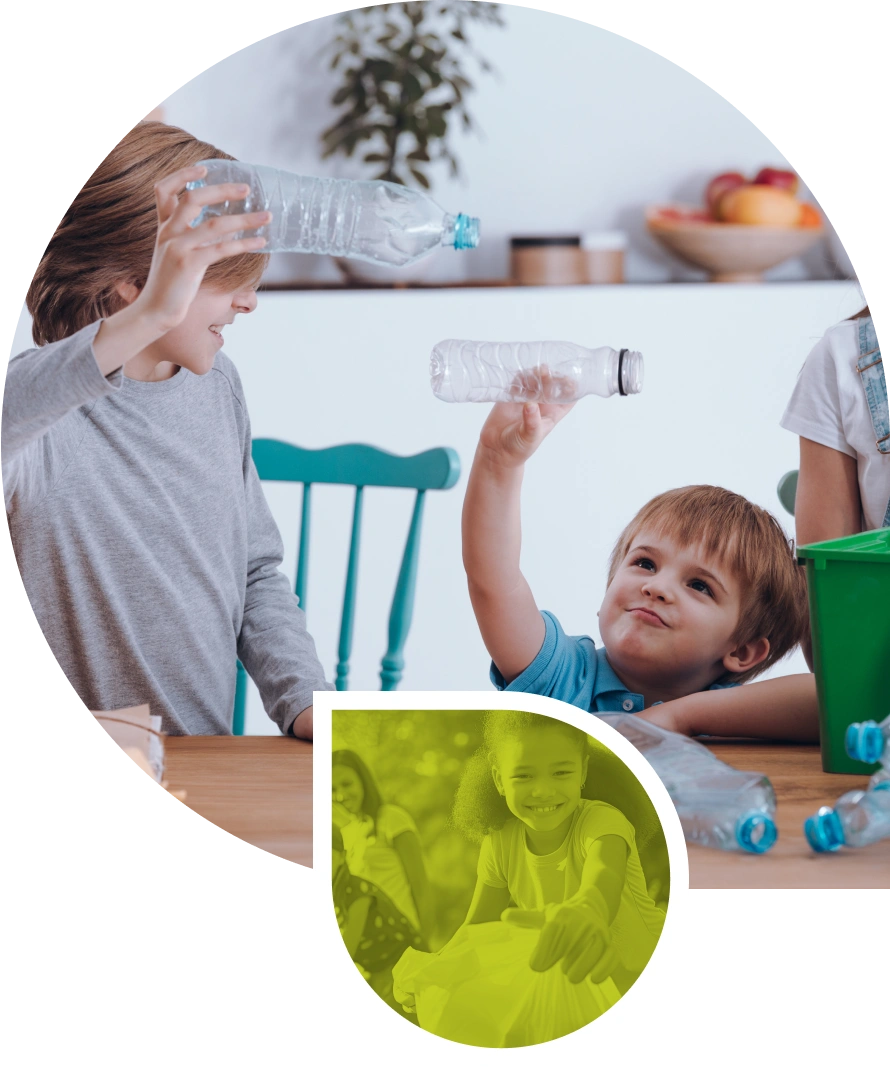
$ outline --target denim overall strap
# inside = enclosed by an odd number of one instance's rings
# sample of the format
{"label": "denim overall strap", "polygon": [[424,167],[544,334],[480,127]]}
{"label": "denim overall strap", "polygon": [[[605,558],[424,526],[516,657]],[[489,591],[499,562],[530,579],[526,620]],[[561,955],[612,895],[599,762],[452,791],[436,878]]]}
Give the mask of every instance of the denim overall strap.
{"label": "denim overall strap", "polygon": [[[872,421],[878,451],[890,457],[890,413],[885,375],[880,351],[872,318],[867,316],[859,320],[859,346],[860,354],[857,363],[857,368],[865,393]],[[886,527],[890,526],[890,500],[887,506],[882,526]]]}

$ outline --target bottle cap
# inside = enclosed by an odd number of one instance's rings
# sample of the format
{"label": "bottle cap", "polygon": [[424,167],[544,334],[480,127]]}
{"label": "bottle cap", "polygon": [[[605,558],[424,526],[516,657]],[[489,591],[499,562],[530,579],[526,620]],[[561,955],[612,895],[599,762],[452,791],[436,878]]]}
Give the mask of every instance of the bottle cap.
{"label": "bottle cap", "polygon": [[752,811],[741,817],[738,821],[736,827],[736,841],[742,849],[748,852],[759,854],[766,852],[775,843],[777,836],[777,829],[773,820],[767,813],[760,811]]}
{"label": "bottle cap", "polygon": [[593,231],[584,234],[581,238],[581,247],[586,251],[621,251],[626,249],[628,242],[626,234],[621,231]]}
{"label": "bottle cap", "polygon": [[821,807],[816,814],[805,821],[804,828],[806,837],[811,847],[815,852],[820,853],[837,851],[845,842],[843,826],[837,812],[829,807]]}
{"label": "bottle cap", "polygon": [[462,213],[457,215],[455,222],[454,243],[455,250],[475,249],[478,245],[480,237],[480,226],[479,219]]}
{"label": "bottle cap", "polygon": [[846,752],[852,759],[866,763],[875,763],[879,761],[884,751],[885,743],[881,727],[874,721],[870,720],[865,722],[851,724],[847,730],[845,740]]}
{"label": "bottle cap", "polygon": [[618,388],[620,396],[632,395],[641,392],[643,384],[643,358],[640,352],[621,349],[619,353],[618,376]]}

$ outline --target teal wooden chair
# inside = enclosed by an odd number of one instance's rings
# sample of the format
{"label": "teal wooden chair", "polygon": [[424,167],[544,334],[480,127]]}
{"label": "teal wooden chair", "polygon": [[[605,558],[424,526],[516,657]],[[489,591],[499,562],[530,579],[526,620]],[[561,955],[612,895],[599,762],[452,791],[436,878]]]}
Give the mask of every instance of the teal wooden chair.
{"label": "teal wooden chair", "polygon": [[780,480],[777,487],[777,493],[780,501],[784,509],[793,516],[795,513],[796,496],[799,472],[797,469],[786,473]]}
{"label": "teal wooden chair", "polygon": [[[335,683],[337,690],[347,690],[352,647],[364,493],[365,487],[396,487],[416,490],[414,507],[390,609],[387,650],[381,661],[381,690],[396,690],[404,669],[403,651],[412,619],[423,513],[426,490],[448,490],[457,483],[460,473],[460,459],[452,448],[437,448],[404,458],[364,444],[347,444],[313,451],[273,439],[255,439],[252,444],[252,456],[261,480],[302,483],[302,507],[295,587],[302,609],[306,611],[312,491],[314,483],[355,486],[352,526],[340,628]],[[239,661],[237,670],[233,733],[243,735],[248,675]]]}

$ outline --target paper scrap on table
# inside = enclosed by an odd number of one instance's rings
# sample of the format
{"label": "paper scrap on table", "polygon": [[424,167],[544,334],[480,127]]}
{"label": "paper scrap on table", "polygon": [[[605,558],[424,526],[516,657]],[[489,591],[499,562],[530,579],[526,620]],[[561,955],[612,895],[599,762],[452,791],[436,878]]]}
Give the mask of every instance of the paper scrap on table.
{"label": "paper scrap on table", "polygon": [[[151,715],[147,704],[142,704],[138,707],[126,707],[114,712],[90,712],[90,718],[95,720],[98,731],[106,736],[114,746],[142,775],[160,783],[163,776],[164,762],[163,740],[157,735],[161,732],[161,715]],[[153,729],[158,733],[150,733]]]}

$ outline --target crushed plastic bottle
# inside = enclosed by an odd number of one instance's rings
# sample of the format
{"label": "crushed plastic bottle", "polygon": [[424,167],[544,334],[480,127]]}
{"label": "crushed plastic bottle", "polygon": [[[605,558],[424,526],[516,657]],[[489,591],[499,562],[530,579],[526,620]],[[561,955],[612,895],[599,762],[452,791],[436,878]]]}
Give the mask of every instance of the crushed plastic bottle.
{"label": "crushed plastic bottle", "polygon": [[804,825],[805,834],[812,849],[817,852],[835,851],[843,846],[856,847],[867,846],[890,836],[890,780],[884,777],[866,790],[854,790],[845,794],[831,807],[826,806],[819,809],[815,815],[807,819]]}
{"label": "crushed plastic bottle", "polygon": [[848,728],[845,739],[846,752],[851,758],[868,764],[881,763],[881,768],[871,776],[866,790],[853,790],[840,797],[834,807],[824,806],[804,822],[804,833],[813,850],[820,853],[839,850],[842,846],[863,847],[890,836],[890,716],[879,724],[872,720],[851,724]]}
{"label": "crushed plastic bottle", "polygon": [[880,723],[871,720],[852,724],[848,727],[845,739],[846,752],[852,759],[871,764],[880,762],[885,767],[890,766],[890,716]]}
{"label": "crushed plastic bottle", "polygon": [[777,839],[775,820],[776,801],[771,782],[761,773],[736,770],[721,761],[708,749],[691,738],[665,730],[631,713],[597,713],[598,718],[614,728],[641,752],[662,780],[676,808],[687,841],[710,848],[765,853]]}
{"label": "crushed plastic bottle", "polygon": [[206,177],[187,184],[189,189],[228,182],[245,183],[251,188],[245,200],[228,201],[205,207],[192,226],[212,217],[264,210],[272,212],[272,222],[260,230],[243,231],[235,236],[266,236],[267,242],[260,252],[290,252],[327,254],[391,266],[404,266],[415,262],[442,245],[458,250],[475,248],[479,241],[479,219],[463,214],[449,215],[426,194],[394,183],[379,181],[361,181],[300,176],[270,167],[210,158],[198,164],[207,168]]}
{"label": "crushed plastic bottle", "polygon": [[643,358],[639,352],[605,347],[588,349],[574,343],[561,341],[511,342],[490,342],[448,339],[438,343],[431,353],[430,370],[432,391],[440,400],[453,403],[476,402],[483,403],[516,402],[570,403],[586,395],[611,396],[617,393],[623,396],[641,392],[643,382]]}

